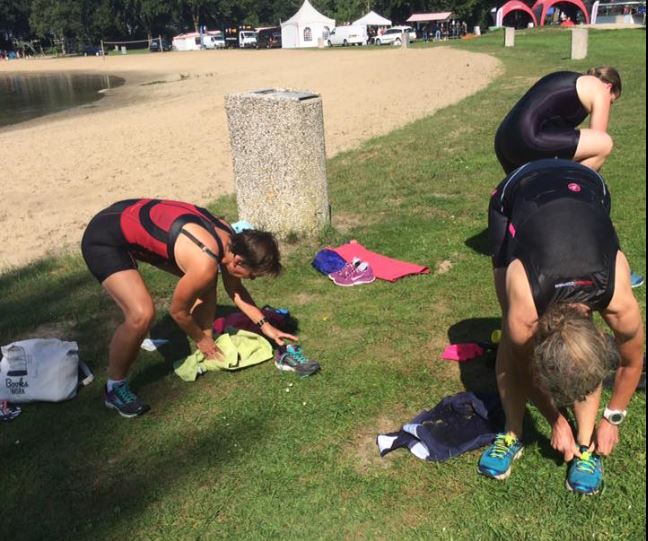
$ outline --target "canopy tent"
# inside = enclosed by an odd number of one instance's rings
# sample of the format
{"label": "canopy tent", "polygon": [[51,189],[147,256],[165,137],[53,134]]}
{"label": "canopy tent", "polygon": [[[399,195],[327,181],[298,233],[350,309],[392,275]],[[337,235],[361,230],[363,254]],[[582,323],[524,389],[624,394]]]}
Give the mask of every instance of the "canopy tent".
{"label": "canopy tent", "polygon": [[330,30],[335,27],[335,20],[327,17],[318,12],[310,3],[309,0],[304,0],[304,2],[298,11],[289,19],[281,24],[282,38],[282,48],[313,47],[317,47],[319,38],[327,40]]}
{"label": "canopy tent", "polygon": [[391,26],[392,23],[391,20],[385,18],[378,14],[373,11],[371,11],[365,15],[352,23],[353,25],[372,26]]}
{"label": "canopy tent", "polygon": [[531,9],[532,9],[540,26],[544,26],[548,10],[557,4],[569,4],[581,10],[584,16],[585,23],[589,25],[590,19],[587,9],[581,0],[537,0]]}
{"label": "canopy tent", "polygon": [[539,26],[535,15],[531,8],[520,0],[510,0],[497,10],[496,19],[496,26],[500,27],[504,26],[504,20],[506,16],[512,12],[521,11],[527,14],[534,26]]}
{"label": "canopy tent", "polygon": [[406,22],[411,23],[443,22],[447,22],[451,19],[455,18],[453,12],[438,12],[436,13],[422,13],[414,14],[409,17]]}

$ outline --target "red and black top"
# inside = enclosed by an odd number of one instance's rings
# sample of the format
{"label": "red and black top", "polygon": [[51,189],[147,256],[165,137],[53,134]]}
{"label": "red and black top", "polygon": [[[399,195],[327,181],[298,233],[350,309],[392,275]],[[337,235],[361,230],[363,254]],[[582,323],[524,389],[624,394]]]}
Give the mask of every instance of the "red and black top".
{"label": "red and black top", "polygon": [[[129,246],[129,250],[135,258],[144,261],[154,264],[170,264],[177,267],[174,255],[174,248],[178,237],[181,233],[187,236],[207,254],[220,263],[224,252],[223,243],[214,228],[220,229],[232,234],[232,229],[205,209],[188,203],[168,200],[148,199],[139,199],[134,201],[122,211],[120,218],[120,226],[123,234]],[[190,233],[182,229],[187,223],[195,223],[205,228],[215,240],[219,249],[218,257]]]}

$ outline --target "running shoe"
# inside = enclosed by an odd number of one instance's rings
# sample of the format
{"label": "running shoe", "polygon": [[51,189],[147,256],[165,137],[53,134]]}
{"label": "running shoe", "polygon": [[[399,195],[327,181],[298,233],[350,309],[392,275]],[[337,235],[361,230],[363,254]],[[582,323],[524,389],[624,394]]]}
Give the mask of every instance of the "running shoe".
{"label": "running shoe", "polygon": [[603,482],[603,472],[601,456],[589,451],[587,446],[579,446],[580,457],[575,457],[571,463],[566,481],[566,486],[570,491],[585,495],[595,495],[599,492]]}
{"label": "running shoe", "polygon": [[337,286],[348,287],[370,283],[376,280],[373,270],[367,262],[360,262],[356,264],[353,263],[346,266],[340,271],[331,274],[330,277]]}
{"label": "running shoe", "polygon": [[642,286],[644,283],[644,277],[634,272],[631,272],[630,278],[631,280],[631,284],[632,288],[636,288]]}
{"label": "running shoe", "polygon": [[494,443],[484,451],[479,460],[478,467],[479,472],[484,475],[495,479],[502,480],[506,479],[510,476],[511,470],[512,462],[520,457],[523,451],[523,445],[521,441],[511,433],[506,434],[501,433],[496,436]]}
{"label": "running shoe", "polygon": [[320,366],[318,362],[307,358],[299,345],[292,345],[283,346],[278,349],[275,354],[275,365],[280,371],[293,372],[298,374],[302,377],[310,376],[320,370]]}
{"label": "running shoe", "polygon": [[121,416],[128,418],[139,416],[149,411],[150,406],[141,401],[129,388],[127,382],[122,383],[117,385],[114,385],[110,392],[105,387],[105,395],[104,402],[105,406],[111,409],[115,409]]}

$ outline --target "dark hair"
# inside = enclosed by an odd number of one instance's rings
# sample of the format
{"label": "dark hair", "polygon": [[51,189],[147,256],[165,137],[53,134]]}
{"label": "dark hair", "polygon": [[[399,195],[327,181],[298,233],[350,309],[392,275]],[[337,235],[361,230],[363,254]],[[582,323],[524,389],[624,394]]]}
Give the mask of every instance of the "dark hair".
{"label": "dark hair", "polygon": [[243,260],[244,266],[254,273],[260,276],[265,275],[277,276],[281,273],[282,269],[278,244],[273,234],[268,232],[256,230],[247,230],[232,235],[230,241],[230,249],[234,255],[240,256]]}
{"label": "dark hair", "polygon": [[601,66],[599,67],[591,68],[587,71],[587,75],[591,75],[596,77],[602,81],[611,84],[611,91],[618,97],[620,97],[622,92],[622,84],[620,74],[615,68],[608,66]]}
{"label": "dark hair", "polygon": [[571,304],[555,304],[540,318],[535,340],[533,365],[536,381],[552,398],[556,406],[561,407],[570,405],[583,400],[599,386],[608,372],[613,361],[618,355],[614,342],[608,339],[594,324],[593,319]]}

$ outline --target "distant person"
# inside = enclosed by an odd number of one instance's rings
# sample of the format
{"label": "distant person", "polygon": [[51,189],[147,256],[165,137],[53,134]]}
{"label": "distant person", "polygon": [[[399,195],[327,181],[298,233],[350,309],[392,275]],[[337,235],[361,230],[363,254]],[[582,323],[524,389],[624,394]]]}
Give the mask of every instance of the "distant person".
{"label": "distant person", "polygon": [[[611,454],[619,441],[619,430],[632,396],[641,378],[643,363],[644,333],[640,310],[630,285],[628,263],[620,247],[609,213],[611,203],[608,189],[602,177],[588,167],[570,161],[549,159],[529,163],[504,179],[491,197],[489,209],[489,238],[493,262],[496,293],[502,310],[502,338],[498,348],[496,366],[498,388],[506,416],[506,429],[480,457],[479,472],[492,478],[505,479],[510,475],[512,462],[522,454],[522,428],[526,403],[532,401],[551,425],[551,446],[571,462],[566,483],[569,490],[590,495],[599,492],[603,479],[602,457]],[[603,379],[608,374],[613,358],[621,354],[612,393],[601,420],[597,420]],[[614,345],[592,320],[593,311],[598,311],[614,334]],[[575,434],[561,410],[572,406],[577,427]]]}
{"label": "distant person", "polygon": [[[611,106],[622,94],[622,85],[619,73],[613,67],[597,67],[589,70],[586,74],[564,71],[552,73],[543,77],[521,98],[500,124],[495,137],[495,149],[498,160],[506,173],[510,173],[525,163],[539,159],[556,157],[579,162],[596,171],[600,170],[613,148],[613,142],[607,130]],[[590,115],[590,128],[576,128]]]}
{"label": "distant person", "polygon": [[125,417],[136,417],[150,408],[131,391],[126,378],[153,321],[155,313],[154,303],[138,269],[137,261],[146,262],[179,277],[170,301],[169,314],[207,358],[216,358],[221,354],[211,334],[216,311],[216,288],[219,269],[222,275],[224,287],[234,303],[267,337],[282,346],[284,339],[296,340],[295,336],[284,333],[268,323],[241,281],[267,275],[276,276],[281,272],[279,248],[271,233],[250,230],[235,234],[229,225],[206,210],[188,203],[150,199],[135,199],[116,203],[96,215],[87,226],[82,241],[82,253],[88,268],[122,311],[124,320],[116,329],[109,346],[108,380],[105,390],[105,405]]}

